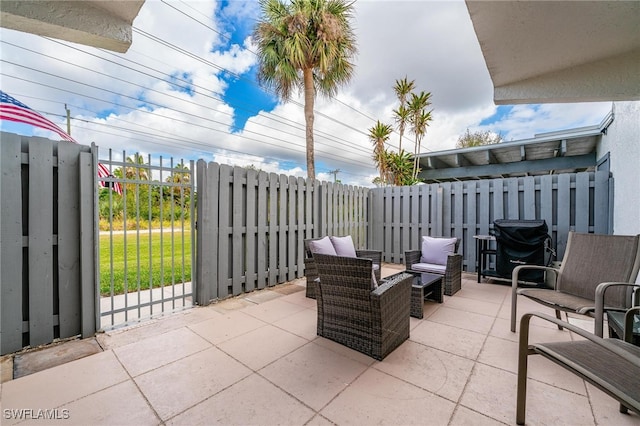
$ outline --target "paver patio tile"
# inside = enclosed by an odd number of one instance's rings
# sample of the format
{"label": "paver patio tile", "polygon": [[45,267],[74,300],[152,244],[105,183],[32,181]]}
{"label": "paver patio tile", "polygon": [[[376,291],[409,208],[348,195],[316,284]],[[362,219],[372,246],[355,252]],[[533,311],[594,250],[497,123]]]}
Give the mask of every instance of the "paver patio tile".
{"label": "paver patio tile", "polygon": [[[85,425],[123,425],[139,426],[152,425],[160,425],[161,421],[150,407],[138,389],[131,380],[119,384],[87,396],[64,406],[63,409],[67,409],[69,414],[69,422],[58,421],[50,424],[87,426]],[[34,425],[42,424],[42,421],[33,421]]]}
{"label": "paver patio tile", "polygon": [[271,325],[267,325],[226,341],[218,345],[219,348],[247,366],[255,371],[267,365],[308,342],[307,340]]}
{"label": "paver patio tile", "polygon": [[217,424],[228,425],[303,425],[313,417],[315,413],[310,409],[263,378],[256,374],[252,375],[173,418],[165,424],[170,425],[188,425],[192,426]]}
{"label": "paver patio tile", "polygon": [[[468,384],[463,393],[460,403],[464,406],[508,424],[513,424],[515,419],[516,401],[516,389],[517,375],[503,370],[477,363],[473,370]],[[527,393],[527,424],[532,425],[540,424],[553,425],[594,425],[594,419],[586,397],[533,380],[528,380]]]}
{"label": "paver patio tile", "polygon": [[276,326],[311,341],[316,339],[317,335],[317,311],[314,309],[305,309],[273,323]]}
{"label": "paver patio tile", "polygon": [[166,420],[187,409],[199,403],[251,374],[250,370],[216,348],[212,347],[205,350],[181,359],[136,377],[135,381],[160,417]]}
{"label": "paver patio tile", "polygon": [[456,309],[452,309],[447,306],[444,306],[428,318],[428,320],[438,323],[448,325],[462,329],[484,334],[487,334],[491,329],[495,320],[495,316],[490,316],[469,312],[463,311]]}
{"label": "paver patio tile", "polygon": [[[129,380],[129,376],[111,351],[106,351],[14,380],[4,383],[2,387],[2,409],[40,409],[55,408],[114,385]],[[3,419],[3,424],[13,424],[15,419]]]}
{"label": "paver patio tile", "polygon": [[457,402],[463,390],[474,363],[471,360],[437,350],[412,341],[411,340],[397,349],[380,362],[373,365],[374,368],[455,402]]}
{"label": "paver patio tile", "polygon": [[228,311],[223,314],[219,313],[215,318],[200,322],[189,327],[193,331],[213,344],[218,344],[266,325],[266,323],[252,316],[248,315],[241,311]]}
{"label": "paver patio tile", "polygon": [[212,345],[187,327],[183,327],[176,330],[169,331],[169,332],[120,347],[114,349],[114,352],[130,374],[134,377],[146,372],[205,349]]}
{"label": "paver patio tile", "polygon": [[321,414],[333,422],[340,425],[363,425],[367,424],[400,425],[447,425],[455,407],[454,403],[375,369],[369,369],[322,410]]}
{"label": "paver patio tile", "polygon": [[486,336],[482,334],[435,322],[428,320],[423,320],[423,322],[411,331],[410,340],[421,343],[427,346],[431,347],[470,359],[475,360],[480,352]]}
{"label": "paver patio tile", "polygon": [[344,389],[349,386],[352,381],[366,369],[367,365],[352,360],[314,343],[309,343],[262,369],[258,372],[270,381],[302,401],[315,410],[319,410]]}

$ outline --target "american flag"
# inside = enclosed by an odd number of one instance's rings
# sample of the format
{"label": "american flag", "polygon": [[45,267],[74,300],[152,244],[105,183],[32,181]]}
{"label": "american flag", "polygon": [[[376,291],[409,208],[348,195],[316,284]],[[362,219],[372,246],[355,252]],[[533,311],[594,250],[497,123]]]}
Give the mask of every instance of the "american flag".
{"label": "american flag", "polygon": [[[4,120],[27,124],[54,132],[64,140],[75,143],[79,143],[54,123],[26,105],[11,96],[0,90],[0,120]],[[113,177],[108,168],[101,163],[98,163],[98,175],[101,186],[105,187],[109,187],[122,196],[122,187],[119,182],[105,182],[105,178]]]}

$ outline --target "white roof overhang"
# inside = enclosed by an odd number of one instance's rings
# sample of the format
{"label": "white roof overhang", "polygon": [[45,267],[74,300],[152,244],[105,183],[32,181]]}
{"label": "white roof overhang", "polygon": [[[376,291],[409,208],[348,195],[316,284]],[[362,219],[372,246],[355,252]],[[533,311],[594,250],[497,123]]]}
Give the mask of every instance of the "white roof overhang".
{"label": "white roof overhang", "polygon": [[496,104],[543,103],[640,100],[640,1],[488,1],[466,0],[467,7],[494,86],[494,100]]}
{"label": "white roof overhang", "polygon": [[57,1],[31,0],[11,1],[3,0],[0,4],[0,25],[6,28],[106,49],[122,53],[127,51],[132,41],[132,24],[145,0],[101,0],[79,1]]}

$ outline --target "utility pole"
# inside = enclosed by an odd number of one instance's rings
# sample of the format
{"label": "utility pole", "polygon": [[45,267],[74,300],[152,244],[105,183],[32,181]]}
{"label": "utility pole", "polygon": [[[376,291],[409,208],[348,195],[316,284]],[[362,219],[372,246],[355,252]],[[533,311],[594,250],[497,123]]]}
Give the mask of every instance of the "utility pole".
{"label": "utility pole", "polygon": [[67,121],[67,134],[70,135],[71,135],[71,131],[70,116],[70,109],[67,108],[67,104],[65,104],[66,115]]}
{"label": "utility pole", "polygon": [[334,175],[334,183],[338,182],[337,181],[337,174],[342,171],[339,169],[335,169],[337,170],[332,170],[327,173],[332,174]]}

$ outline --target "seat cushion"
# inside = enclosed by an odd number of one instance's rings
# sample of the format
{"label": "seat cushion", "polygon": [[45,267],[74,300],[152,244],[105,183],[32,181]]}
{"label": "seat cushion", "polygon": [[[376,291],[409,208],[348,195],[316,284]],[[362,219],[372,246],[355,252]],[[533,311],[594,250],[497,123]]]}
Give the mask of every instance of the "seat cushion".
{"label": "seat cushion", "polygon": [[446,266],[449,253],[450,254],[454,254],[455,250],[455,245],[457,240],[455,237],[451,238],[437,238],[426,236],[422,236],[422,243],[421,256],[420,263],[442,265]]}
{"label": "seat cushion", "polygon": [[432,273],[440,274],[444,275],[446,271],[446,265],[442,265],[429,263],[417,263],[412,265],[411,264],[411,269],[416,271]]}
{"label": "seat cushion", "polygon": [[333,236],[329,237],[337,255],[347,257],[357,257],[355,247],[351,236],[348,235],[343,237],[339,237]]}
{"label": "seat cushion", "polygon": [[328,236],[318,240],[310,241],[309,244],[309,249],[312,253],[330,255],[337,255],[336,251],[329,237]]}

